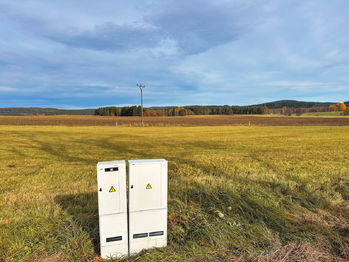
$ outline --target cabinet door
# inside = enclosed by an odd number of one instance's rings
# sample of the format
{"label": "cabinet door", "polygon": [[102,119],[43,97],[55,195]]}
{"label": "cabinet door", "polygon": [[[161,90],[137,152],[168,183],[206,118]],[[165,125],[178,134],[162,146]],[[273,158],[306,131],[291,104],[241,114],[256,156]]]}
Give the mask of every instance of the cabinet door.
{"label": "cabinet door", "polygon": [[125,164],[115,164],[111,163],[110,165],[97,166],[98,188],[98,195],[99,215],[104,215],[117,213],[126,212],[126,173]]}
{"label": "cabinet door", "polygon": [[167,208],[167,162],[156,162],[139,163],[131,161],[129,165],[129,212],[138,211],[154,209]]}

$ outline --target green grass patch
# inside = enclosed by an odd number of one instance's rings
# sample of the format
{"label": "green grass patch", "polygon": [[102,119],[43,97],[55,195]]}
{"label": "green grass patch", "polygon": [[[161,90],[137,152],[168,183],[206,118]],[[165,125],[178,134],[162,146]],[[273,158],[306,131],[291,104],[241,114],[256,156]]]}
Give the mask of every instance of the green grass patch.
{"label": "green grass patch", "polygon": [[334,117],[339,116],[343,116],[343,111],[336,111],[332,112],[315,112],[303,113],[302,116],[308,116],[306,117],[315,116],[320,116],[329,117],[333,116]]}

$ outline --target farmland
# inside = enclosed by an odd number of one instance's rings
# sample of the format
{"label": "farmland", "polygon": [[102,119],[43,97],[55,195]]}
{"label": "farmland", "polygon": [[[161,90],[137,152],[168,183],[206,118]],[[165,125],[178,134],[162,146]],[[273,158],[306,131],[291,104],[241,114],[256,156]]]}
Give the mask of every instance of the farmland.
{"label": "farmland", "polygon": [[[217,259],[222,261],[345,261],[349,259],[349,127],[325,126],[325,125],[348,125],[349,118],[318,118],[322,126],[275,126],[285,122],[279,122],[269,127],[266,122],[257,122],[257,118],[270,120],[269,126],[282,117],[231,117],[237,126],[212,126],[210,121],[221,121],[221,117],[191,117],[205,126],[115,126],[115,118],[82,117],[86,124],[73,117],[37,117],[43,123],[56,126],[39,126],[37,121],[17,118],[0,117],[0,261],[99,261],[98,212],[97,213],[96,162],[119,159],[166,158],[169,161],[169,246],[162,249],[149,250],[129,259],[130,261],[200,261]],[[154,125],[185,125],[188,117],[175,119],[173,124],[153,121]],[[292,118],[294,121],[313,121],[312,118]],[[71,127],[68,125],[96,125]],[[251,126],[242,126],[251,121]],[[146,118],[146,124],[151,118]],[[98,126],[98,125],[113,125],[113,126]]]}
{"label": "farmland", "polygon": [[343,117],[343,112],[341,111],[335,111],[333,112],[315,112],[303,113],[302,116],[305,117],[310,117],[314,116],[319,117]]}
{"label": "farmland", "polygon": [[[207,115],[203,116],[169,117],[145,117],[144,120],[146,126],[216,126],[239,125],[277,126],[349,126],[349,117],[343,116],[313,116],[291,117],[276,115]],[[139,126],[141,122],[141,117],[130,117],[92,116],[82,115],[78,116],[68,115],[56,115],[54,116],[0,116],[0,125],[48,125],[81,126]]]}

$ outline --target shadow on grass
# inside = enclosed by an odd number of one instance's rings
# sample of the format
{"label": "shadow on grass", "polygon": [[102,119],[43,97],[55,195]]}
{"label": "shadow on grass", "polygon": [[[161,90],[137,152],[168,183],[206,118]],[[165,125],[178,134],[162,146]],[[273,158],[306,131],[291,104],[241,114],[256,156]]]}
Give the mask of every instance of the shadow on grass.
{"label": "shadow on grass", "polygon": [[60,195],[56,196],[54,200],[60,206],[65,210],[75,223],[77,223],[88,235],[93,244],[95,252],[98,254],[100,253],[99,239],[98,204],[98,197],[97,192],[93,192],[89,193],[73,194]]}

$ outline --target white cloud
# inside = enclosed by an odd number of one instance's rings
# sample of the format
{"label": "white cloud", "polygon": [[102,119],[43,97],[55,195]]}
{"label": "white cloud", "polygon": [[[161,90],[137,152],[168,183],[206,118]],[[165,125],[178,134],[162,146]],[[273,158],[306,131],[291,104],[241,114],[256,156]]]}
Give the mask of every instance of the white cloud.
{"label": "white cloud", "polygon": [[148,87],[145,93],[147,105],[186,104],[250,104],[280,99],[327,98],[333,101],[349,96],[349,53],[346,46],[349,41],[347,12],[349,3],[343,0],[335,0],[330,3],[323,1],[295,1],[286,0],[230,1],[226,0],[212,1],[136,1],[119,2],[101,1],[40,1],[12,2],[0,0],[2,19],[0,26],[0,90],[2,98],[0,106],[26,101],[40,104],[55,105],[74,105],[84,107],[106,104],[127,104],[138,103],[138,95],[135,83],[144,82]]}
{"label": "white cloud", "polygon": [[0,92],[13,92],[17,91],[17,89],[12,87],[4,86],[0,86]]}

